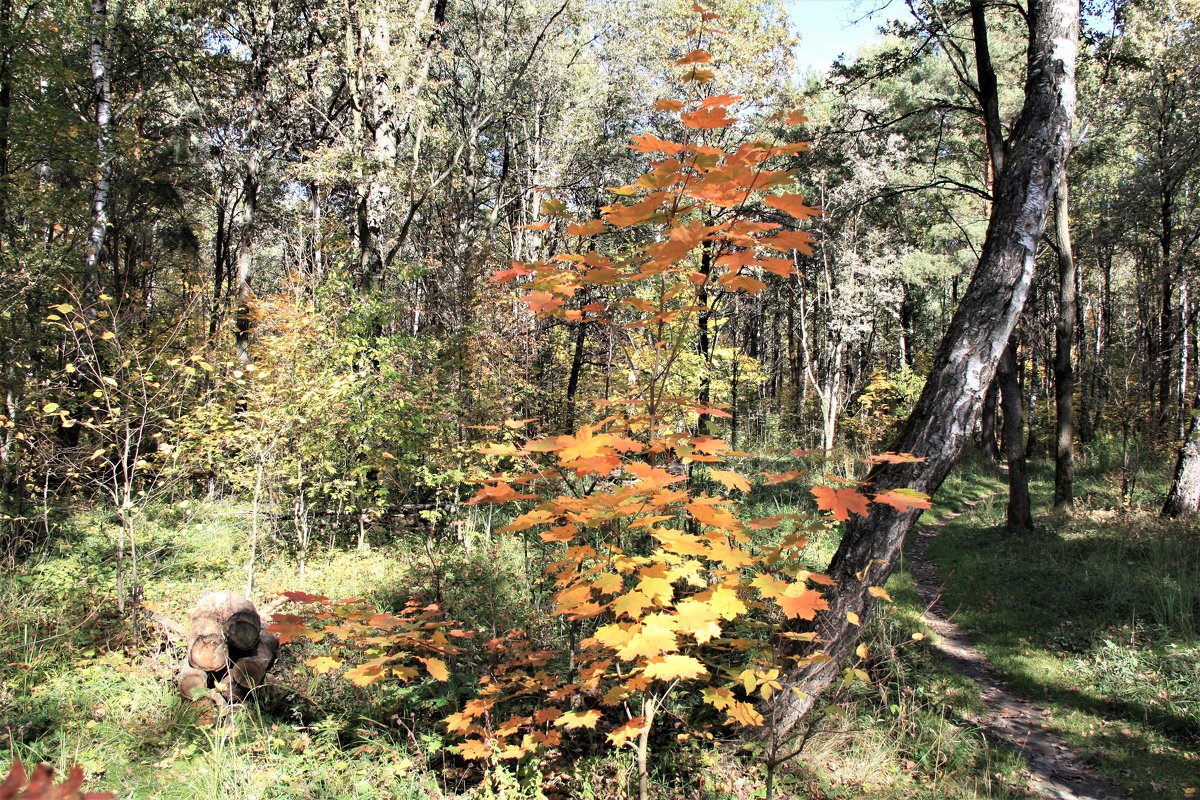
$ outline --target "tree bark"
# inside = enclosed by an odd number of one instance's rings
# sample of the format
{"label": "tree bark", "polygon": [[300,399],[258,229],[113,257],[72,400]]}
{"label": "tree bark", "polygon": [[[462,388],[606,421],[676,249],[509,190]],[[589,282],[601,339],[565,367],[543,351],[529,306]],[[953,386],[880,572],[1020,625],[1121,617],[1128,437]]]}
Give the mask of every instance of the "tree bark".
{"label": "tree bark", "polygon": [[576,326],[571,367],[566,392],[566,410],[565,433],[572,436],[576,431],[576,409],[578,388],[584,362],[586,334],[586,323],[580,321]]}
{"label": "tree bark", "polygon": [[98,270],[109,223],[109,196],[112,168],[111,141],[111,81],[109,71],[109,12],[107,0],[92,0],[92,40],[90,50],[90,63],[92,75],[95,107],[96,145],[98,159],[92,203],[92,221],[85,265],[85,280],[90,288],[89,294],[99,294]]}
{"label": "tree bark", "polygon": [[999,461],[1000,454],[997,444],[996,427],[997,398],[999,391],[998,382],[993,381],[983,398],[980,428],[980,444],[982,452],[987,459],[993,462]]}
{"label": "tree bark", "polygon": [[1075,380],[1072,362],[1072,352],[1075,327],[1077,323],[1076,267],[1073,256],[1069,220],[1069,185],[1065,169],[1059,183],[1055,209],[1055,219],[1058,248],[1059,286],[1059,306],[1056,327],[1056,349],[1054,371],[1057,437],[1056,441],[1055,482],[1053,503],[1055,508],[1070,508],[1073,504],[1073,485],[1074,471],[1073,452],[1074,436],[1073,403]]}
{"label": "tree bark", "polygon": [[[1075,57],[1078,44],[1079,0],[1034,0],[1030,4],[1030,36],[1025,101],[1014,130],[1003,173],[998,176],[994,202],[980,262],[943,339],[920,399],[891,449],[912,452],[924,459],[918,463],[877,465],[866,478],[875,492],[903,486],[932,494],[940,486],[975,426],[981,403],[1026,300],[1034,272],[1036,251],[1069,150],[1075,102]],[[877,602],[867,589],[884,583],[896,564],[905,536],[921,512],[900,512],[883,504],[872,504],[869,516],[852,519],[827,571],[838,587],[829,594],[830,608],[817,621],[817,634],[827,660],[789,670],[784,677],[793,691],[778,691],[763,711],[772,724],[772,742],[785,737],[831,683],[839,677],[841,664],[853,649],[860,630],[846,618],[851,611],[864,618]]]}
{"label": "tree bark", "polygon": [[247,158],[243,173],[241,206],[239,215],[237,247],[234,267],[237,290],[237,305],[235,313],[235,340],[237,361],[244,365],[250,361],[249,346],[252,323],[251,302],[257,204],[262,178],[263,155],[260,134],[261,119],[266,109],[269,74],[273,64],[271,49],[278,10],[278,2],[271,2],[268,8],[262,31],[252,53],[249,80],[250,105],[246,127]]}
{"label": "tree bark", "polygon": [[1178,453],[1172,484],[1161,514],[1167,517],[1191,517],[1200,512],[1200,427],[1197,423],[1200,412],[1200,395],[1196,395],[1186,435]]}
{"label": "tree bark", "polygon": [[1007,529],[1010,534],[1023,534],[1033,528],[1026,464],[1022,406],[1023,402],[1021,388],[1017,378],[1017,341],[1014,336],[1005,350],[998,367],[997,377],[1000,387],[1003,416],[1003,442],[1008,471],[1009,493],[1007,509]]}

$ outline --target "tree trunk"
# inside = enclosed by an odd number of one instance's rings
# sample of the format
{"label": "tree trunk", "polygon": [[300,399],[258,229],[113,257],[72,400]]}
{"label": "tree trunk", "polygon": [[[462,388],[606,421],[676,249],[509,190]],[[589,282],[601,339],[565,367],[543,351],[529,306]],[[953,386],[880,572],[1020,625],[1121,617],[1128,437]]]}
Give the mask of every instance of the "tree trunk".
{"label": "tree trunk", "polygon": [[186,665],[179,670],[176,679],[176,685],[180,695],[185,699],[191,701],[197,700],[201,695],[206,694],[209,688],[208,680],[209,676],[205,671]]}
{"label": "tree trunk", "polygon": [[238,224],[238,234],[234,273],[237,289],[237,305],[235,313],[236,356],[239,363],[244,365],[250,361],[249,344],[252,323],[251,302],[257,202],[262,179],[263,154],[259,133],[262,117],[266,109],[269,74],[273,66],[271,48],[279,4],[273,1],[269,6],[260,37],[253,48],[249,78],[249,91],[250,105],[245,136],[248,151],[243,173],[241,206]]}
{"label": "tree trunk", "polygon": [[[712,366],[712,349],[710,324],[713,313],[712,300],[707,289],[707,280],[697,289],[697,306],[699,310],[697,320],[698,332],[697,351],[701,364],[701,370],[697,398],[698,405],[704,408],[711,406]],[[712,255],[709,248],[704,246],[701,253],[700,273],[707,278],[711,274],[712,262]],[[697,432],[700,436],[711,435],[710,426],[711,415],[704,413],[698,415]]]}
{"label": "tree trunk", "polygon": [[1173,481],[1162,511],[1162,516],[1173,517],[1191,517],[1200,512],[1200,427],[1197,423],[1200,412],[1200,394],[1195,400],[1184,440],[1178,454]]}
{"label": "tree trunk", "polygon": [[99,293],[98,270],[109,222],[108,206],[112,167],[111,142],[111,83],[109,71],[109,12],[107,0],[92,0],[92,41],[90,51],[90,61],[94,90],[97,155],[98,159],[92,203],[92,220],[85,266],[85,280],[95,295]]}
{"label": "tree trunk", "polygon": [[1009,496],[1007,510],[1007,529],[1010,534],[1021,534],[1033,529],[1024,446],[1022,411],[1022,393],[1017,377],[1017,342],[1015,337],[1010,340],[1000,361],[997,374],[1000,387],[1003,418],[1003,441],[1008,470]]}
{"label": "tree trunk", "polygon": [[584,361],[586,334],[586,324],[581,321],[576,326],[572,360],[566,392],[566,420],[563,432],[572,436],[576,431],[576,406],[579,382]]}
{"label": "tree trunk", "polygon": [[[1075,381],[1072,362],[1072,351],[1075,327],[1077,323],[1076,269],[1073,257],[1069,220],[1069,185],[1065,169],[1059,183],[1055,214],[1058,249],[1059,283],[1059,309],[1056,327],[1056,349],[1054,371],[1057,437],[1056,444],[1054,508],[1070,508],[1073,504],[1073,480],[1074,476],[1073,445],[1074,441],[1073,400]],[[1010,515],[1010,530],[1013,521]]]}
{"label": "tree trunk", "polygon": [[223,627],[225,639],[231,647],[243,651],[252,651],[259,645],[261,622],[252,602],[243,599],[228,618]]}
{"label": "tree trunk", "polygon": [[[1079,0],[1034,0],[1030,4],[1030,37],[1024,107],[1015,126],[1002,175],[998,176],[994,202],[980,262],[943,339],[920,399],[891,449],[912,452],[924,459],[918,463],[877,465],[866,478],[875,492],[903,486],[932,494],[940,486],[973,429],[981,403],[1026,300],[1034,272],[1036,251],[1069,150],[1075,99],[1075,56],[1078,43]],[[884,583],[896,564],[905,536],[921,512],[902,512],[881,504],[873,504],[869,515],[851,520],[827,571],[838,587],[829,594],[830,608],[819,618],[817,634],[827,660],[789,670],[784,678],[793,691],[780,691],[771,698],[768,718],[775,720],[773,738],[786,736],[828,686],[841,675],[841,663],[852,651],[861,630],[846,618],[850,611],[864,618],[877,602],[867,589]]]}
{"label": "tree trunk", "polygon": [[980,428],[980,444],[982,452],[987,459],[993,462],[999,461],[1000,453],[997,445],[996,426],[997,397],[999,392],[999,386],[997,381],[993,381],[983,398]]}

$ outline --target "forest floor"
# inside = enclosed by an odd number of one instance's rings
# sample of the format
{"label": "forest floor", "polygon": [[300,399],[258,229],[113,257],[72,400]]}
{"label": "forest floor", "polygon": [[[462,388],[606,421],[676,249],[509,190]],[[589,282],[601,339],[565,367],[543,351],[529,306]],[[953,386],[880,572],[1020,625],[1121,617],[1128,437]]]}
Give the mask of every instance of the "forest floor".
{"label": "forest floor", "polygon": [[[627,797],[630,755],[603,750],[575,753],[553,782],[549,764],[533,764],[494,777],[487,792],[478,788],[479,775],[458,761],[434,715],[460,685],[361,690],[338,677],[311,675],[299,651],[286,657],[280,675],[288,690],[220,725],[204,725],[174,694],[171,679],[181,652],[151,626],[132,631],[111,609],[113,529],[102,513],[79,507],[29,564],[0,574],[0,771],[12,756],[66,767],[80,762],[96,785],[130,798],[231,798],[540,797]],[[1081,468],[1081,507],[1067,516],[1048,512],[1048,474],[1035,469],[1037,532],[1016,542],[1003,535],[1004,488],[994,467],[969,462],[940,491],[931,521],[976,502],[925,540],[945,608],[1009,690],[1045,710],[1044,725],[1088,767],[1133,800],[1187,800],[1200,788],[1200,532],[1195,525],[1160,522],[1152,512],[1161,486],[1144,477],[1132,510],[1119,511],[1113,470],[1098,455]],[[782,797],[889,800],[1029,797],[1027,761],[988,733],[986,697],[942,655],[910,560],[888,585],[895,602],[866,627],[871,683],[843,686],[812,722],[812,734],[801,756],[781,775]],[[310,557],[302,579],[285,539],[273,540],[257,571],[257,593],[265,600],[286,589],[371,598],[383,609],[415,591],[435,590],[464,623],[482,631],[499,631],[529,616],[528,554],[517,540],[479,541],[469,551],[413,533],[358,551],[338,542]],[[243,583],[249,515],[241,504],[212,503],[160,509],[143,528],[147,605],[179,620],[203,587]],[[762,791],[763,772],[753,759],[728,744],[693,742],[661,750],[652,772],[657,798],[752,798]],[[749,514],[809,507],[804,487],[756,489]],[[812,544],[811,559],[819,564],[834,546],[832,538]]]}
{"label": "forest floor", "polygon": [[935,634],[933,644],[960,672],[970,678],[978,687],[987,711],[978,721],[986,736],[1011,748],[1028,761],[1029,787],[1034,794],[1058,800],[1122,800],[1122,792],[1096,774],[1085,759],[1050,730],[1045,708],[1016,695],[1007,689],[1001,677],[954,619],[942,598],[943,585],[935,565],[928,557],[928,544],[945,526],[972,509],[977,502],[926,523],[906,541],[905,557],[915,583],[915,588],[925,608],[922,620]]}

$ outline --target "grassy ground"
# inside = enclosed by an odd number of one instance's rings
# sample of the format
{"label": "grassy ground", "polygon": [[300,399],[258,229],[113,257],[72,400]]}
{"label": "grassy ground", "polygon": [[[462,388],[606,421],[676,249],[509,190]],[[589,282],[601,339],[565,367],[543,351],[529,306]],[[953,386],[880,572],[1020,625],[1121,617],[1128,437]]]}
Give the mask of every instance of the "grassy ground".
{"label": "grassy ground", "polygon": [[[0,575],[0,770],[10,757],[84,766],[96,785],[132,798],[317,798],[454,797],[621,797],[628,791],[631,760],[627,754],[579,753],[550,784],[535,763],[485,781],[454,758],[429,712],[442,700],[435,692],[360,692],[342,680],[311,676],[294,654],[280,671],[287,688],[217,725],[203,723],[175,697],[170,680],[182,654],[152,626],[131,629],[113,612],[113,528],[101,514],[80,510],[32,564]],[[1003,504],[988,501],[947,528],[932,553],[950,580],[947,597],[988,654],[1020,690],[1046,701],[1062,733],[1138,797],[1181,797],[1200,771],[1196,756],[1199,653],[1194,618],[1200,577],[1194,528],[1158,524],[1148,514],[1086,511],[1071,517],[1047,517],[1036,537],[1013,543],[999,532]],[[896,603],[868,628],[870,683],[842,687],[816,721],[803,753],[780,775],[781,796],[820,798],[1021,798],[1018,757],[989,743],[971,720],[983,708],[973,685],[943,663],[926,639],[910,577],[902,569],[889,584]],[[438,597],[472,628],[494,633],[536,617],[540,600],[527,590],[527,576],[540,570],[538,555],[512,540],[481,541],[465,552],[460,542],[412,535],[362,551],[324,544],[309,556],[303,580],[287,542],[268,539],[255,576],[260,599],[294,588],[337,596],[365,596],[384,609],[409,596]],[[245,579],[248,509],[227,503],[160,510],[141,531],[147,606],[180,620],[201,588],[241,585]],[[761,792],[764,775],[753,756],[723,745],[690,744],[658,749],[653,778],[660,798],[751,798]],[[950,478],[938,499],[939,508],[954,508],[1003,487],[994,469],[973,465]],[[809,506],[805,487],[799,483],[754,493],[751,513],[766,514]],[[1081,480],[1097,506],[1105,504],[1111,474],[1094,466]],[[831,536],[809,546],[812,563],[823,564],[835,544]],[[1048,487],[1041,480],[1034,495],[1043,501]],[[1142,480],[1147,499],[1157,487]]]}
{"label": "grassy ground", "polygon": [[944,595],[947,606],[1013,688],[1047,707],[1053,728],[1087,758],[1094,768],[1137,798],[1181,798],[1200,784],[1200,528],[1193,522],[1164,521],[1154,512],[1164,489],[1152,473],[1143,478],[1144,494],[1135,495],[1133,509],[1115,510],[1120,476],[1102,452],[1083,460],[1079,478],[1084,501],[1073,513],[1054,512],[1049,508],[1053,487],[1052,467],[1036,463],[1031,486],[1037,523],[1035,533],[1013,541],[1004,531],[1006,494],[1001,491],[946,527],[928,550],[947,584]]}

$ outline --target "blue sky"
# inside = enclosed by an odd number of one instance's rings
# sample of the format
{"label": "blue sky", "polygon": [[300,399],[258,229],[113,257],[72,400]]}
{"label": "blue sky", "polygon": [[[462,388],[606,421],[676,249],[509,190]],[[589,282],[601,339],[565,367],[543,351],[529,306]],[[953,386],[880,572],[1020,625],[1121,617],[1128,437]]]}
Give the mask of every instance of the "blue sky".
{"label": "blue sky", "polygon": [[852,56],[861,44],[878,39],[877,29],[880,25],[907,13],[903,0],[814,0],[782,0],[802,37],[797,55],[801,74],[810,68],[825,69],[841,52]]}

